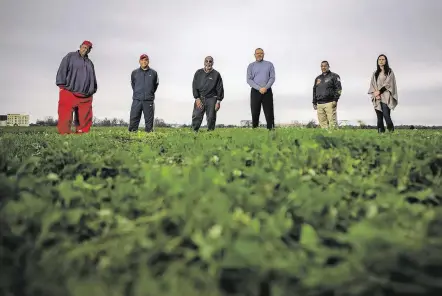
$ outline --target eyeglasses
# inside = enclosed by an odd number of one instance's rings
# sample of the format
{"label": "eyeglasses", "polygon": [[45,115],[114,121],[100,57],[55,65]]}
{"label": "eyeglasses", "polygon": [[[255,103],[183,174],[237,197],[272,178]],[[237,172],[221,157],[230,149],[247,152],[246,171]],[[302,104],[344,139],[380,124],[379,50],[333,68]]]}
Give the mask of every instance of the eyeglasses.
{"label": "eyeglasses", "polygon": [[211,60],[205,60],[205,62],[209,63],[213,63],[213,61]]}

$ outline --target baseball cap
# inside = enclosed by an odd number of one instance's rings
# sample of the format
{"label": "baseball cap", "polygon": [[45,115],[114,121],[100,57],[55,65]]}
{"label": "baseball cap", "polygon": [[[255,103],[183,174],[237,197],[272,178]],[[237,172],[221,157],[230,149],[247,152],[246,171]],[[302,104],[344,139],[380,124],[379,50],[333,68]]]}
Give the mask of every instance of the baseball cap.
{"label": "baseball cap", "polygon": [[83,41],[82,45],[86,45],[90,47],[91,49],[92,47],[92,43],[90,41],[86,40],[84,41]]}

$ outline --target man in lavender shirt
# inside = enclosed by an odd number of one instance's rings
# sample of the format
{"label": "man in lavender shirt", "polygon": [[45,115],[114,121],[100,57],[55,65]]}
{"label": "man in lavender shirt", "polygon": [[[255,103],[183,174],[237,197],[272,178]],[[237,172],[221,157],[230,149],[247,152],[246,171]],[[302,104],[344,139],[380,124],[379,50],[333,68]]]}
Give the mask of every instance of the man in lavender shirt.
{"label": "man in lavender shirt", "polygon": [[264,60],[264,52],[262,48],[257,48],[254,55],[256,60],[255,62],[249,64],[247,70],[247,82],[251,89],[251,102],[252,126],[254,128],[258,127],[260,114],[262,105],[267,125],[267,129],[271,130],[274,129],[274,111],[272,86],[275,81],[275,70],[272,63]]}

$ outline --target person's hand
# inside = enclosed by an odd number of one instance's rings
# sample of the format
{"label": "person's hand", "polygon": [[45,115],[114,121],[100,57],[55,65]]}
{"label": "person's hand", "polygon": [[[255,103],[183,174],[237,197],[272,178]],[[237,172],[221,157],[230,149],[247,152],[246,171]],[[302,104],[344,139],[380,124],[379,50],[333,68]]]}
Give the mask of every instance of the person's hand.
{"label": "person's hand", "polygon": [[267,91],[268,90],[264,87],[260,88],[259,92],[262,94],[266,93]]}
{"label": "person's hand", "polygon": [[380,95],[376,96],[377,101],[378,100],[382,99],[381,98]]}
{"label": "person's hand", "polygon": [[220,102],[217,102],[215,106],[215,111],[218,111],[220,108]]}
{"label": "person's hand", "polygon": [[373,93],[374,97],[378,97],[380,95],[380,91],[376,91]]}
{"label": "person's hand", "polygon": [[202,104],[201,99],[199,99],[199,98],[195,100],[196,104],[199,109],[203,109],[203,108]]}
{"label": "person's hand", "polygon": [[317,104],[313,104],[314,111],[315,110],[317,110]]}

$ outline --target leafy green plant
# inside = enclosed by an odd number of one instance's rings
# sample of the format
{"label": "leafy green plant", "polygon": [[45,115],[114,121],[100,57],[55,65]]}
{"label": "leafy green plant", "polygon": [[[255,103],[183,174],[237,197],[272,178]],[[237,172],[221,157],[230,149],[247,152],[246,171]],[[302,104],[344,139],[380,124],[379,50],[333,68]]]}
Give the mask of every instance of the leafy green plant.
{"label": "leafy green plant", "polygon": [[50,129],[39,129],[34,132],[1,134],[0,157],[0,257],[1,263],[0,294],[17,296],[152,295],[322,295],[435,295],[442,292],[442,210],[440,206],[442,199],[442,136],[436,131],[402,131],[381,136],[370,130],[340,130],[329,132],[318,129],[277,129],[273,134],[264,130],[224,129],[196,134],[184,129],[161,129],[151,134],[130,134],[119,128],[98,128],[89,134],[60,136]]}

